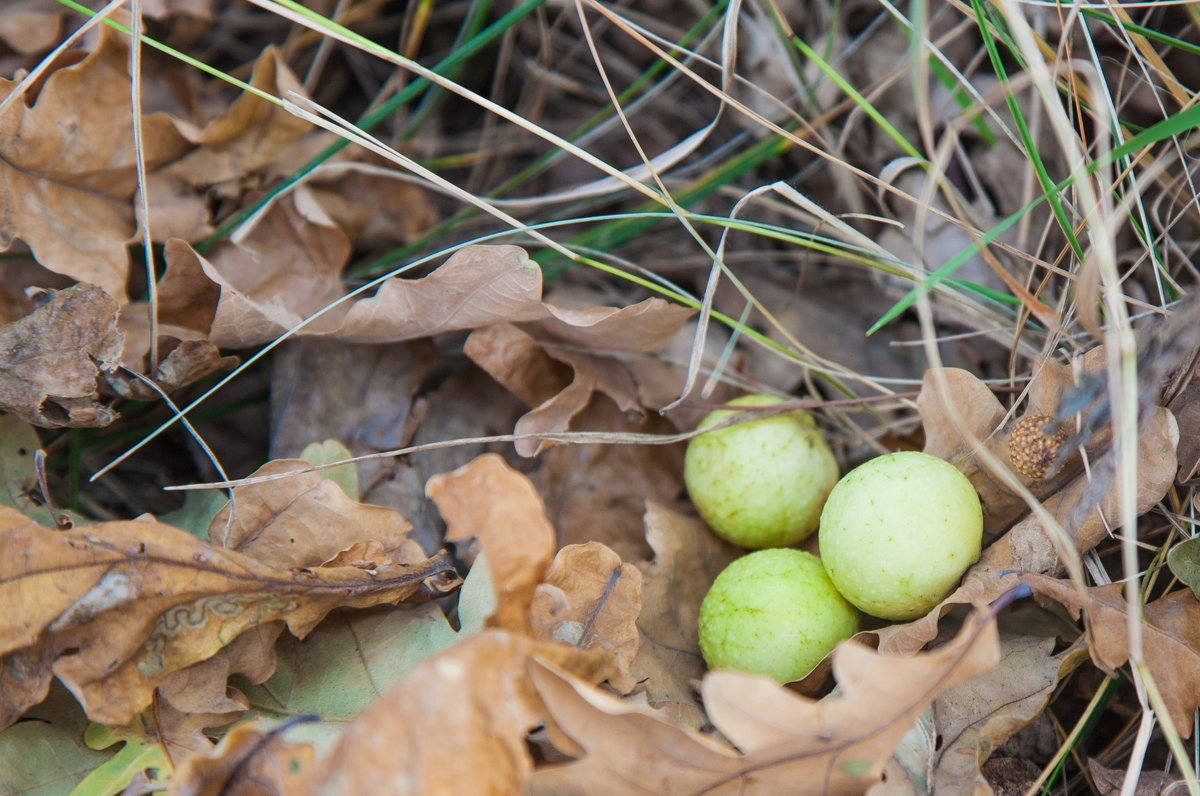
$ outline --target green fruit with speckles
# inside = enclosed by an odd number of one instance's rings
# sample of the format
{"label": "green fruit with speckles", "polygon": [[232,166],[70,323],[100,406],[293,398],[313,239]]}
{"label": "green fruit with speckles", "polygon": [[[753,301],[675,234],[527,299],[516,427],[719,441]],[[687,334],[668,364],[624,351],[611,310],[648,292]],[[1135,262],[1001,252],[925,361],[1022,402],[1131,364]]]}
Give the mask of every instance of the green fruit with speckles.
{"label": "green fruit with speckles", "polygon": [[[800,410],[752,420],[707,432],[691,439],[686,452],[684,474],[687,490],[701,517],[719,535],[736,544],[750,548],[780,547],[795,544],[816,530],[823,504],[838,478],[838,467],[831,450],[808,413]],[[736,406],[771,406],[783,400],[769,395],[746,395],[729,403]],[[707,415],[700,428],[716,424],[734,414],[736,410],[718,410]]]}
{"label": "green fruit with speckles", "polygon": [[782,548],[756,551],[734,561],[716,578],[700,607],[699,642],[703,656],[710,669],[725,668],[766,675],[784,683],[802,678],[840,642],[859,631],[859,612],[837,592],[817,556],[793,549]]}
{"label": "green fruit with speckles", "polygon": [[921,452],[909,451],[889,454],[870,460],[851,471],[837,483],[825,504],[820,521],[819,543],[822,562],[836,588],[852,603],[867,614],[890,620],[909,620],[925,615],[956,587],[968,567],[980,557],[982,536],[982,512],[978,495],[969,480],[947,461]]}

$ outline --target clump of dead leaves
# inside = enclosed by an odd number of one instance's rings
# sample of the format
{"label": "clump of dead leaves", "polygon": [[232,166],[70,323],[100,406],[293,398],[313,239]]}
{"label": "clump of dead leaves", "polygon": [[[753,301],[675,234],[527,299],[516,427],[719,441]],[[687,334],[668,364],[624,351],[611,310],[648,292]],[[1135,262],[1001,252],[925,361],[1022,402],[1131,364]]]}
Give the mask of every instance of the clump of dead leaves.
{"label": "clump of dead leaves", "polygon": [[[0,220],[0,242],[26,244],[46,289],[6,284],[0,342],[0,597],[0,724],[16,732],[58,680],[86,712],[93,747],[125,742],[129,784],[181,793],[613,793],[916,793],[989,788],[981,768],[990,751],[1041,714],[1060,682],[1087,659],[1112,672],[1130,656],[1119,586],[1080,588],[1061,577],[1061,562],[1110,538],[1116,454],[1104,438],[1036,477],[1010,465],[1006,448],[1016,424],[988,387],[963,371],[930,372],[918,401],[929,452],[955,462],[981,493],[991,545],[954,594],[922,620],[873,630],[841,646],[809,680],[788,688],[754,675],[705,671],[694,633],[700,601],[715,575],[739,553],[683,512],[678,446],[550,446],[544,436],[577,429],[656,434],[674,429],[654,412],[682,389],[682,374],[656,354],[687,339],[691,310],[654,298],[615,308],[588,294],[543,296],[542,271],[519,246],[465,247],[418,279],[392,276],[364,295],[349,293],[341,277],[355,241],[374,234],[405,241],[434,217],[421,192],[370,163],[344,162],[324,167],[266,207],[231,238],[201,253],[195,244],[213,229],[212,206],[240,207],[256,185],[312,148],[306,124],[247,95],[211,119],[165,110],[145,118],[154,240],[163,243],[167,270],[158,284],[154,342],[148,302],[130,300],[127,244],[136,232],[126,44],[106,31],[91,52],[66,58],[0,118],[0,204],[17,209]],[[66,521],[35,501],[42,479],[33,459],[39,428],[110,425],[121,399],[154,400],[237,363],[220,352],[262,346],[287,333],[297,339],[280,361],[301,362],[328,343],[356,344],[338,380],[364,379],[378,358],[405,365],[392,393],[363,396],[344,414],[302,409],[323,396],[292,379],[272,447],[297,448],[335,436],[331,460],[424,442],[433,427],[460,437],[515,432],[517,453],[541,460],[528,476],[492,452],[376,467],[361,494],[356,476],[312,470],[313,458],[274,458],[187,529],[151,517],[109,522]],[[1144,606],[1146,656],[1175,730],[1186,735],[1200,698],[1196,595],[1181,588]],[[1156,506],[1176,477],[1177,416],[1194,425],[1190,405],[1152,408],[1141,421],[1137,512]],[[1047,359],[1035,367],[1022,415],[1055,418],[1075,379],[1071,367]],[[255,62],[251,83],[276,95],[299,84],[270,49]],[[440,355],[431,340],[461,333],[459,370],[423,394]],[[1068,532],[1068,547],[1030,506],[1031,500]],[[447,528],[417,517],[432,500]],[[1040,598],[1010,605],[1020,583]],[[69,129],[90,141],[85,149],[53,131]],[[1071,364],[1095,372],[1100,351]],[[1183,447],[1193,451],[1198,429],[1185,427]],[[816,698],[829,671],[838,691]],[[212,728],[232,724],[214,746]],[[1086,615],[1087,633],[1069,619]]]}

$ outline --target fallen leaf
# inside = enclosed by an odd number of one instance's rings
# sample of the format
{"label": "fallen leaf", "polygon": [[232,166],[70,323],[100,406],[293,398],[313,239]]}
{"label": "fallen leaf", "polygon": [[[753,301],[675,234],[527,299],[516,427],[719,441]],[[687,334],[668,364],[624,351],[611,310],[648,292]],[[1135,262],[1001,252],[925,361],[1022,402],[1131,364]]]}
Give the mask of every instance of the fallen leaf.
{"label": "fallen leaf", "polygon": [[[136,230],[132,201],[136,187],[131,126],[129,59],[126,37],[102,25],[98,47],[79,62],[52,71],[31,107],[21,101],[13,103],[0,118],[0,206],[7,208],[0,221],[0,250],[6,250],[16,237],[28,244],[38,262],[52,270],[98,286],[120,303],[125,303],[129,262],[125,246]],[[147,167],[152,170],[192,149],[164,114],[154,113],[142,117],[142,139]],[[17,84],[0,78],[0,97],[9,94]]]}
{"label": "fallen leaf", "polygon": [[[1194,710],[1200,706],[1200,602],[1191,590],[1181,589],[1142,606],[1142,631],[1143,661],[1161,693],[1167,712],[1160,720],[1170,722],[1182,738],[1192,734]],[[1129,659],[1130,649],[1127,620],[1128,610],[1122,583],[1087,588],[1085,597],[1073,584],[1042,575],[1029,575],[1021,577],[1037,594],[1060,603],[1077,616],[1086,611],[1088,622],[1087,640],[1093,660],[1106,671],[1115,671]]]}
{"label": "fallen leaf", "polygon": [[833,668],[841,690],[821,701],[799,696],[768,678],[729,671],[710,672],[703,681],[702,694],[712,724],[742,751],[726,750],[699,734],[668,723],[648,711],[611,697],[545,665],[535,663],[531,675],[558,729],[583,750],[583,756],[569,763],[538,769],[532,780],[531,793],[752,793],[839,794],[861,793],[878,780],[894,747],[939,692],[991,668],[999,660],[1000,650],[994,619],[986,618],[968,623],[955,639],[937,650],[912,657],[885,656],[854,642],[843,643],[834,653]]}
{"label": "fallen leaf", "polygon": [[1014,733],[1041,715],[1061,681],[1087,657],[1086,645],[1080,641],[1057,654],[1052,653],[1057,640],[1053,636],[1013,635],[1001,634],[1001,659],[995,668],[943,692],[934,703],[937,735],[940,739],[932,780],[932,793],[963,793],[973,786],[977,792],[986,792],[987,783],[980,768],[989,755]]}
{"label": "fallen leaf", "polygon": [[124,338],[116,328],[117,304],[108,294],[94,286],[81,284],[64,290],[48,293],[46,302],[25,317],[0,328],[0,409],[13,413],[32,424],[47,427],[83,427],[108,425],[118,416],[99,401],[97,378],[103,372],[115,370],[119,364]]}
{"label": "fallen leaf", "polygon": [[[311,129],[311,125],[283,108],[250,92],[244,92],[219,116],[208,121],[202,128],[178,119],[174,120],[175,128],[196,148],[163,171],[170,176],[185,179],[190,185],[203,186],[239,179],[264,168],[278,157],[279,152]],[[252,87],[278,98],[290,91],[303,94],[302,86],[283,60],[275,46],[267,46],[255,60],[249,83]]]}
{"label": "fallen leaf", "polygon": [[234,488],[231,502],[213,518],[208,533],[213,543],[227,549],[237,551],[284,569],[318,567],[356,544],[368,541],[378,544],[385,558],[379,564],[408,566],[425,559],[421,548],[406,538],[410,525],[404,517],[391,509],[363,504],[348,497],[341,487],[318,471],[304,472],[310,465],[303,459],[273,460],[254,472],[251,477],[295,473],[288,477]]}
{"label": "fallen leaf", "polygon": [[645,513],[645,537],[654,552],[654,560],[636,565],[643,575],[643,609],[637,621],[641,639],[631,672],[646,693],[650,707],[660,710],[671,722],[697,730],[708,722],[691,684],[700,680],[706,669],[697,638],[700,604],[716,576],[731,562],[743,553],[740,549],[716,536],[700,520],[683,516],[652,502],[647,502]]}
{"label": "fallen leaf", "polygon": [[1168,553],[1167,562],[1172,573],[1183,583],[1192,589],[1193,593],[1200,598],[1200,538],[1191,538],[1174,545]]}
{"label": "fallen leaf", "polygon": [[0,726],[7,726],[45,695],[53,675],[74,692],[92,721],[123,725],[149,704],[156,688],[172,674],[209,658],[245,630],[283,619],[293,634],[304,637],[334,606],[364,607],[424,596],[452,571],[442,556],[408,565],[376,560],[372,569],[351,565],[288,570],[233,551],[213,548],[184,531],[149,520],[82,525],[68,531],[54,531],[34,523],[12,509],[0,508],[0,535],[5,549],[23,550],[23,556],[0,559],[0,603],[18,607],[1,618]]}
{"label": "fallen leaf", "polygon": [[[295,331],[295,336],[324,336],[357,343],[393,343],[457,330],[481,328],[495,323],[537,322],[561,341],[575,345],[596,344],[608,338],[610,345],[626,345],[626,350],[644,351],[665,343],[693,311],[653,297],[629,308],[590,307],[566,310],[541,301],[542,277],[540,268],[520,247],[472,245],[459,250],[426,277],[414,279],[396,277],[385,280],[371,297],[343,302]],[[204,258],[179,238],[168,241],[164,252],[169,268],[176,268],[176,279],[185,284],[205,280],[220,292],[208,337],[223,349],[259,345],[294,329],[343,295],[339,274],[349,258],[349,239],[303,187],[265,211],[235,242],[219,244]]]}
{"label": "fallen leaf", "polygon": [[[1127,771],[1123,769],[1113,769],[1104,766],[1090,757],[1087,762],[1088,770],[1100,796],[1117,796],[1121,795]],[[1143,770],[1136,774],[1133,796],[1158,796],[1166,792],[1166,788],[1172,783],[1181,780],[1172,779],[1165,771]],[[1181,788],[1180,795],[1184,792]]]}
{"label": "fallen leaf", "polygon": [[88,747],[82,740],[88,721],[70,693],[60,686],[53,686],[47,699],[27,713],[25,720],[17,723],[0,733],[0,795],[11,796],[18,794],[66,792],[109,758],[111,754]]}
{"label": "fallen leaf", "polygon": [[497,600],[497,610],[492,619],[492,626],[515,630],[528,629],[530,605],[536,588],[549,568],[556,549],[555,530],[546,517],[543,502],[527,477],[509,467],[499,455],[485,454],[455,472],[432,477],[427,484],[427,494],[437,505],[447,524],[446,541],[477,540],[479,547],[486,552]]}
{"label": "fallen leaf", "polygon": [[407,175],[392,169],[356,162],[325,163],[314,170],[305,183],[319,203],[358,246],[371,249],[392,248],[410,241],[436,221],[434,210],[424,190],[407,179]]}
{"label": "fallen leaf", "polygon": [[534,767],[526,740],[527,733],[546,720],[546,710],[526,671],[534,655],[572,671],[586,682],[598,682],[612,675],[611,656],[601,650],[581,650],[556,642],[541,642],[500,630],[486,630],[463,639],[449,649],[422,662],[347,727],[335,749],[318,763],[307,793],[371,793],[380,795],[446,793],[519,793]]}
{"label": "fallen leaf", "polygon": [[559,550],[543,580],[536,588],[530,608],[530,620],[533,638],[560,641],[584,649],[598,646],[612,653],[616,661],[617,673],[609,682],[620,692],[627,693],[637,684],[628,669],[638,651],[639,635],[636,623],[642,607],[641,591],[642,575],[632,564],[623,564],[617,554],[597,541],[579,545],[569,545]]}
{"label": "fallen leaf", "polygon": [[171,778],[171,793],[175,796],[222,796],[235,793],[258,794],[262,796],[291,794],[300,788],[312,765],[313,751],[311,745],[293,743],[283,739],[282,727],[264,732],[247,723],[236,726],[224,736],[211,755],[192,755],[177,767]]}
{"label": "fallen leaf", "polygon": [[461,629],[456,633],[437,604],[427,603],[398,608],[380,607],[356,611],[335,611],[302,641],[285,635],[276,647],[278,665],[268,680],[243,688],[260,726],[273,726],[299,714],[312,714],[317,720],[296,728],[291,734],[312,743],[320,755],[332,751],[348,721],[373,704],[384,692],[424,660],[445,651],[465,635],[482,630],[485,619],[495,611],[495,599],[484,554],[480,554],[458,593],[457,614]]}
{"label": "fallen leaf", "polygon": [[[528,324],[529,332],[510,324],[498,324],[474,331],[463,348],[466,354],[532,408],[516,423],[515,434],[565,431],[598,392],[610,398],[624,412],[642,412],[637,383],[628,364],[606,352],[650,352],[664,347],[693,313],[690,309],[651,299],[621,310],[597,306],[564,311],[546,304],[554,319]],[[535,439],[516,442],[517,453],[531,457],[550,445]]]}
{"label": "fallen leaf", "polygon": [[[685,445],[570,444],[554,446],[540,455],[541,467],[532,475],[545,498],[550,519],[557,529],[559,545],[599,541],[613,549],[627,562],[646,561],[653,553],[646,541],[644,520],[648,500],[674,511],[691,511],[682,476]],[[617,433],[674,433],[671,423],[654,413],[630,414],[599,394],[573,420],[573,430]]]}
{"label": "fallen leaf", "polygon": [[65,8],[47,7],[38,0],[14,0],[6,5],[4,14],[0,16],[0,39],[15,51],[24,54],[32,54],[46,52],[55,46],[60,40],[60,30],[63,18],[67,12]]}

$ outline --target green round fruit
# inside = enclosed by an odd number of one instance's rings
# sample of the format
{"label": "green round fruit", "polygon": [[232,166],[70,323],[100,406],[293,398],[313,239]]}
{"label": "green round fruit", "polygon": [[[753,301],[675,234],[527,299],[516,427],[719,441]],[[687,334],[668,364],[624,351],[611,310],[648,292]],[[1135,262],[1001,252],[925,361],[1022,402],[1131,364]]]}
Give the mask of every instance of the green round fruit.
{"label": "green round fruit", "polygon": [[968,479],[947,461],[918,451],[891,453],[863,463],[840,480],[827,499],[820,521],[819,540],[821,559],[833,583],[848,600],[867,614],[890,620],[910,620],[926,614],[956,587],[967,568],[979,558],[982,538],[982,512],[978,495]]}
{"label": "green round fruit", "polygon": [[709,668],[725,668],[767,675],[782,683],[799,679],[817,665],[837,644],[859,630],[859,612],[836,591],[817,556],[793,549],[783,548],[755,551],[732,562],[715,580],[701,605],[699,620],[699,644]]}
{"label": "green round fruit", "polygon": [[[809,413],[799,410],[721,428],[692,438],[686,450],[684,476],[688,493],[704,521],[719,535],[736,544],[752,549],[793,545],[816,530],[823,503],[839,477],[837,462]],[[781,398],[765,395],[747,395],[730,402],[737,406],[768,406],[783,402]],[[721,422],[736,410],[716,410],[703,419],[701,428]]]}

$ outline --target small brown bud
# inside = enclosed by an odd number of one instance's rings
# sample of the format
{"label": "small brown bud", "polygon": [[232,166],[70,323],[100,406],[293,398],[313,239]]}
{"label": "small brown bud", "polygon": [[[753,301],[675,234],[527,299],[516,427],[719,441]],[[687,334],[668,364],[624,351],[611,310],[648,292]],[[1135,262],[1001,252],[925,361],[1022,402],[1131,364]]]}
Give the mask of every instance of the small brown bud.
{"label": "small brown bud", "polygon": [[1059,450],[1066,438],[1066,433],[1061,429],[1053,435],[1045,433],[1044,428],[1054,421],[1052,417],[1044,415],[1032,415],[1023,418],[1015,424],[1009,436],[1008,447],[1010,461],[1017,470],[1028,477],[1036,479],[1042,478],[1055,460]]}

